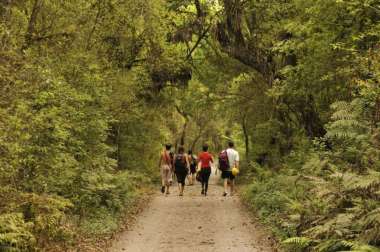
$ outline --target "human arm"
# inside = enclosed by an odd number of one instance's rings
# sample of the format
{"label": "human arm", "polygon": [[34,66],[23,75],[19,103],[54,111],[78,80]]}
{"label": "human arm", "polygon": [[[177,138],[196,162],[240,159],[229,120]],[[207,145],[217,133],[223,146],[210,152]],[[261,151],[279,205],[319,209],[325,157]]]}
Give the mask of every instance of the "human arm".
{"label": "human arm", "polygon": [[239,167],[239,161],[235,161],[235,166],[237,169],[241,169]]}
{"label": "human arm", "polygon": [[190,157],[186,156],[187,167],[190,168],[190,163],[189,158]]}
{"label": "human arm", "polygon": [[210,153],[208,158],[209,160],[209,164],[210,168],[213,167],[214,163],[214,160],[212,155]]}
{"label": "human arm", "polygon": [[240,161],[239,154],[240,153],[236,152],[236,156],[234,165],[238,170],[239,168],[239,163]]}
{"label": "human arm", "polygon": [[170,167],[173,172],[175,168],[175,161],[177,157],[176,158],[176,154],[173,154]]}
{"label": "human arm", "polygon": [[190,171],[190,167],[189,156],[187,155],[185,156],[187,171],[189,172]]}
{"label": "human arm", "polygon": [[201,168],[201,162],[200,155],[198,155],[198,157],[196,161],[196,168],[198,172]]}
{"label": "human arm", "polygon": [[161,168],[162,160],[163,155],[161,153],[160,156],[158,167],[160,169]]}

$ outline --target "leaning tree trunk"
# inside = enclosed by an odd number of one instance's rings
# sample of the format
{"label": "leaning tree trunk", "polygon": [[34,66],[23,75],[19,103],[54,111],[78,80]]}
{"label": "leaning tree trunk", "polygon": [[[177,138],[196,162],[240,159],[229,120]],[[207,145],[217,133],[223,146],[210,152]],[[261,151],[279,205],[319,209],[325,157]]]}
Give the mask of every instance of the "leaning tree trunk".
{"label": "leaning tree trunk", "polygon": [[180,145],[183,146],[185,145],[186,132],[188,123],[188,119],[186,116],[185,121],[185,123],[184,123],[180,139]]}
{"label": "leaning tree trunk", "polygon": [[244,137],[245,147],[245,157],[248,162],[250,150],[249,143],[249,136],[247,126],[247,115],[245,114],[242,119],[242,128]]}

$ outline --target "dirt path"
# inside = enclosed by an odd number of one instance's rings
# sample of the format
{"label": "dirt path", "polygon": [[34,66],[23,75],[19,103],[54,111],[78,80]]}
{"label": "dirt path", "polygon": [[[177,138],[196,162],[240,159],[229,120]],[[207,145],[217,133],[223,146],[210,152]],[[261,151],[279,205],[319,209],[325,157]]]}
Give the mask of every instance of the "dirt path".
{"label": "dirt path", "polygon": [[200,185],[186,186],[184,197],[179,197],[177,187],[172,187],[171,194],[167,197],[160,194],[156,196],[139,217],[132,229],[122,234],[109,251],[114,252],[122,251],[127,252],[154,252],[158,251],[167,252],[208,251],[265,252],[273,251],[267,244],[267,236],[256,227],[248,214],[241,205],[238,196],[228,197],[221,196],[223,190],[221,186],[217,185],[218,176],[212,176],[210,180],[209,192],[207,198],[200,194]]}

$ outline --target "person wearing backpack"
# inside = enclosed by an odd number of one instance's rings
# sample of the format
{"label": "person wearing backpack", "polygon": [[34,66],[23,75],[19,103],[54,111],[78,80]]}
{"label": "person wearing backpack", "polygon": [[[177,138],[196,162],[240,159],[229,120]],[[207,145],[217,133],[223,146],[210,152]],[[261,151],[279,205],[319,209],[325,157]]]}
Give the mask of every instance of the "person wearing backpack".
{"label": "person wearing backpack", "polygon": [[202,189],[201,194],[205,196],[207,196],[209,178],[211,174],[211,165],[212,165],[214,161],[212,155],[208,152],[208,148],[209,148],[207,144],[204,144],[202,148],[203,152],[201,152],[198,156],[198,164],[200,167],[200,178],[202,186]]}
{"label": "person wearing backpack", "polygon": [[189,150],[188,153],[188,155],[190,166],[189,180],[189,185],[193,185],[194,183],[196,174],[197,158],[194,154],[193,156],[192,150]]}
{"label": "person wearing backpack", "polygon": [[170,155],[171,144],[166,144],[165,147],[164,151],[161,153],[160,157],[159,166],[161,174],[162,181],[162,185],[161,192],[166,194],[167,196],[170,192],[169,191],[170,185],[170,181],[172,174],[172,159]]}
{"label": "person wearing backpack", "polygon": [[234,144],[231,140],[228,143],[228,148],[220,152],[219,157],[219,168],[222,172],[221,176],[224,181],[224,191],[223,196],[227,196],[228,192],[228,184],[230,184],[230,195],[232,196],[234,192],[235,178],[233,171],[238,171],[239,169],[239,154],[234,148]]}
{"label": "person wearing backpack", "polygon": [[176,175],[179,188],[179,196],[183,196],[184,189],[185,185],[185,181],[190,167],[188,156],[184,153],[184,147],[180,146],[178,149],[178,153],[174,155],[174,170]]}

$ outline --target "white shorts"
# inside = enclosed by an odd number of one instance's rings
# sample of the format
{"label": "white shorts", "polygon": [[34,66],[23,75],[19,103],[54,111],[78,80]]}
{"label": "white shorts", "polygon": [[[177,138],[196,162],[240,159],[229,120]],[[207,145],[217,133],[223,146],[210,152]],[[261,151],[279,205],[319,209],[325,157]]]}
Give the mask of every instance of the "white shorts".
{"label": "white shorts", "polygon": [[170,167],[170,166],[165,164],[161,166],[161,174],[162,180],[164,185],[169,185],[171,180],[172,180],[172,173]]}

